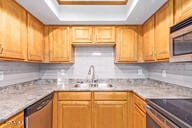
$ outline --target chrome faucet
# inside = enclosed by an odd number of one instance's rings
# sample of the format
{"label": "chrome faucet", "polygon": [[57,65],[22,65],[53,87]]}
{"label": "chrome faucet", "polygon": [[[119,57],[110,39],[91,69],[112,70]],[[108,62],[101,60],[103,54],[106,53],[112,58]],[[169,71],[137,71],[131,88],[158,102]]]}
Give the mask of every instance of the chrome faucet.
{"label": "chrome faucet", "polygon": [[91,81],[90,86],[93,87],[97,86],[95,78],[95,69],[93,65],[92,64],[89,68],[88,75],[91,76]]}

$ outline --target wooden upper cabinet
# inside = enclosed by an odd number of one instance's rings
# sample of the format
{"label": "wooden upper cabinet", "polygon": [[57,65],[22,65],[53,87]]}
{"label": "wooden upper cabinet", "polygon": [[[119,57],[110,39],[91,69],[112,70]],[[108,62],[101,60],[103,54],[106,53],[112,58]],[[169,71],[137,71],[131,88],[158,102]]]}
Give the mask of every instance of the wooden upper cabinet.
{"label": "wooden upper cabinet", "polygon": [[65,27],[51,26],[53,27],[49,27],[49,36],[50,52],[50,60],[48,61],[53,62],[71,62],[72,60],[72,49],[70,41],[69,27]]}
{"label": "wooden upper cabinet", "polygon": [[141,62],[143,62],[143,29],[142,25],[140,26],[138,26],[138,39],[137,52],[138,56],[137,54],[138,57],[138,60],[136,61]]}
{"label": "wooden upper cabinet", "polygon": [[101,26],[97,26],[95,27],[94,28],[94,43],[115,43],[115,27],[113,26],[105,26],[107,27]]}
{"label": "wooden upper cabinet", "polygon": [[93,113],[94,124],[94,128],[128,128],[127,125],[128,125],[127,121],[128,121],[127,115],[128,115],[127,109],[128,105],[127,106],[127,101],[95,101],[94,104],[93,108],[94,114]]}
{"label": "wooden upper cabinet", "polygon": [[72,34],[71,32],[72,40],[72,44],[77,45],[88,45],[86,46],[93,45],[114,45],[115,43],[115,26],[72,26],[71,28]]}
{"label": "wooden upper cabinet", "polygon": [[14,59],[23,60],[26,58],[26,54],[27,34],[27,28],[26,26],[27,22],[26,11],[15,2],[16,1],[10,0],[0,0],[0,22],[1,20],[0,27],[0,57],[6,59]]}
{"label": "wooden upper cabinet", "polygon": [[138,27],[136,26],[129,26],[127,27],[117,27],[116,30],[116,51],[115,55],[116,57],[115,58],[117,63],[120,62],[136,62],[137,60],[137,51],[138,35]]}
{"label": "wooden upper cabinet", "polygon": [[169,44],[170,38],[169,40],[170,32],[170,28],[173,24],[173,0],[169,0],[160,10],[159,9],[155,15],[155,23],[156,21],[155,30],[155,36],[156,52],[156,56],[157,60],[160,60],[169,59]]}
{"label": "wooden upper cabinet", "polygon": [[39,21],[31,15],[29,13],[28,16],[28,60],[31,61],[42,61],[43,59],[43,53],[44,37],[44,25]]}
{"label": "wooden upper cabinet", "polygon": [[175,7],[174,6],[175,13],[175,23],[177,23],[187,18],[192,16],[192,0],[174,0],[175,4],[174,3]]}
{"label": "wooden upper cabinet", "polygon": [[92,112],[91,105],[91,101],[59,101],[58,104],[58,128],[91,128],[92,123],[92,119],[91,112]]}
{"label": "wooden upper cabinet", "polygon": [[72,29],[72,43],[81,43],[79,44],[84,43],[92,43],[92,27],[88,26],[74,26],[70,29]]}
{"label": "wooden upper cabinet", "polygon": [[155,23],[154,16],[153,16],[149,19],[147,19],[149,20],[145,22],[143,26],[143,57],[144,61],[154,61],[156,59],[155,54],[155,30],[154,32]]}

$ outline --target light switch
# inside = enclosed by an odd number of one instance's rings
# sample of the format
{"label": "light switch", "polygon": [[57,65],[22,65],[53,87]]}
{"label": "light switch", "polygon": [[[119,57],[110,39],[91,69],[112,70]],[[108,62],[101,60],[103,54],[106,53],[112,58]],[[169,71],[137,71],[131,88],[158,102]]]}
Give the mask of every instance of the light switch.
{"label": "light switch", "polygon": [[3,81],[4,79],[4,72],[0,71],[0,81]]}

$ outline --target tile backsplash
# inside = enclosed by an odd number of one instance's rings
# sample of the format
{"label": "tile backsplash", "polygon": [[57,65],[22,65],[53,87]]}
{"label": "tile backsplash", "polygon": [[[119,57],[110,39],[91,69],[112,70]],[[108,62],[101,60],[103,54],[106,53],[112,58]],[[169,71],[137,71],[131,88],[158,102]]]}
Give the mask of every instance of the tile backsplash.
{"label": "tile backsplash", "polygon": [[142,68],[142,64],[114,64],[114,56],[113,47],[76,47],[75,50],[75,60],[74,64],[41,64],[40,66],[40,70],[41,78],[44,79],[56,79],[57,75],[57,72],[61,70],[61,69],[65,69],[67,73],[69,78],[83,79],[87,79],[87,75],[90,65],[94,65],[95,66],[96,76],[98,79],[117,78],[128,79],[128,78],[132,79],[141,78],[146,78],[144,74],[138,74],[138,70],[142,69],[144,73],[145,72]]}
{"label": "tile backsplash", "polygon": [[25,82],[38,79],[40,78],[39,75],[39,64],[32,63],[16,62],[0,62],[0,72],[3,73],[3,80],[0,81],[0,87],[4,86],[18,83]]}
{"label": "tile backsplash", "polygon": [[149,78],[161,81],[165,81],[166,82],[175,84],[183,86],[192,88],[192,63],[171,63],[165,62],[167,63],[158,63],[144,64],[143,69],[144,67],[147,71],[146,76]]}
{"label": "tile backsplash", "polygon": [[0,87],[4,86],[18,83],[25,82],[41,78],[42,79],[57,79],[57,72],[63,69],[67,72],[69,78],[73,79],[86,79],[88,71],[90,65],[95,65],[96,77],[99,79],[140,79],[149,78],[179,85],[192,88],[192,63],[167,63],[169,62],[161,63],[156,63],[134,64],[114,64],[114,53],[112,47],[76,47],[75,50],[75,60],[74,64],[39,64],[35,63],[13,62],[0,62],[0,73],[3,72],[4,76],[4,80],[0,81]]}

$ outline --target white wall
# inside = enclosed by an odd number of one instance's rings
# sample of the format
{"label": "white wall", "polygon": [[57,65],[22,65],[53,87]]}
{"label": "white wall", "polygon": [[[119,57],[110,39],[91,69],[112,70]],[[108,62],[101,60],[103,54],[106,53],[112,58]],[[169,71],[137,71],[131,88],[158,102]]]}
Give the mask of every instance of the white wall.
{"label": "white wall", "polygon": [[40,78],[39,75],[39,64],[32,63],[16,62],[0,62],[0,72],[3,72],[4,76],[4,80],[0,81],[0,87],[13,84],[25,82],[38,79]]}
{"label": "white wall", "polygon": [[[113,47],[78,47],[76,48],[75,49],[75,63],[73,64],[41,64],[40,67],[41,78],[44,79],[56,79],[57,75],[57,72],[62,69],[64,69],[67,71],[69,78],[84,79],[88,78],[87,77],[88,70],[90,65],[94,65],[95,67],[96,74],[97,78],[101,79],[112,78],[120,78],[124,79],[133,78],[133,79],[140,78],[145,78],[145,75],[138,75],[138,69],[142,69],[142,68],[141,64],[114,64],[114,56]],[[96,56],[92,55],[94,53],[98,53],[102,54],[100,56]]]}

